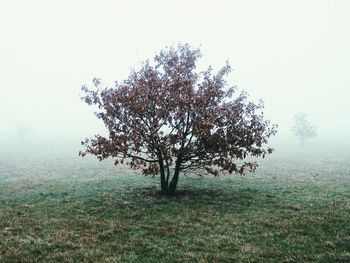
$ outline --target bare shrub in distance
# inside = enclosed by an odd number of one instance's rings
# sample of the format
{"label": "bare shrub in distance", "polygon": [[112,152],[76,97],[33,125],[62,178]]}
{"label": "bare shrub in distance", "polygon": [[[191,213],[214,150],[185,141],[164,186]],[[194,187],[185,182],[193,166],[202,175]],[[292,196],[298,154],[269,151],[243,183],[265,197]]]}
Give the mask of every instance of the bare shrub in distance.
{"label": "bare shrub in distance", "polygon": [[301,147],[304,147],[305,140],[311,138],[315,137],[317,134],[317,128],[313,125],[307,120],[307,116],[305,113],[299,112],[299,113],[295,115],[295,123],[293,127],[292,126],[292,130],[295,136],[299,139],[301,143]]}

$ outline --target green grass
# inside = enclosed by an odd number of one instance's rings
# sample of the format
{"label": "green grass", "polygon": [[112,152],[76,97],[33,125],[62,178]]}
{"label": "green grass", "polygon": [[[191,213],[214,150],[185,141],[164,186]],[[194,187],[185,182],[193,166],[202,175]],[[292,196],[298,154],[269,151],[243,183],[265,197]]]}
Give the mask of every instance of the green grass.
{"label": "green grass", "polygon": [[5,157],[0,158],[0,262],[328,262],[350,262],[350,184],[349,155],[330,156],[277,154],[263,161],[257,172],[243,177],[237,175],[217,178],[181,177],[179,191],[177,197],[166,197],[157,195],[158,178],[145,177],[124,167],[114,167],[110,161],[99,163],[92,159],[63,158]]}

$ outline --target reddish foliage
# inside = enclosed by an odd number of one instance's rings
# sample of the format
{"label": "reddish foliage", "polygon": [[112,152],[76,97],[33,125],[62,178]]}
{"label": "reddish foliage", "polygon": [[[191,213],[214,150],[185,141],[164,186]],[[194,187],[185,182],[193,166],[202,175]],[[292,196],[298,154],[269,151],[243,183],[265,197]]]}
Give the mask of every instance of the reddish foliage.
{"label": "reddish foliage", "polygon": [[217,175],[219,171],[236,172],[243,173],[246,168],[252,170],[256,168],[256,162],[245,162],[242,166],[237,166],[237,160],[242,160],[247,156],[264,156],[272,152],[272,148],[262,148],[270,136],[276,134],[276,126],[263,118],[263,103],[256,104],[247,100],[247,94],[243,92],[238,94],[235,87],[228,87],[224,77],[230,72],[230,67],[227,63],[217,74],[213,74],[211,68],[203,72],[196,73],[195,69],[197,60],[200,56],[199,50],[192,50],[188,44],[163,50],[154,58],[154,66],[147,61],[139,71],[132,71],[128,79],[112,88],[102,87],[100,79],[93,79],[94,89],[83,88],[85,102],[90,105],[97,105],[99,110],[95,115],[102,120],[109,132],[109,136],[105,137],[98,135],[91,139],[86,139],[83,143],[86,147],[85,151],[79,153],[83,156],[87,153],[95,155],[101,160],[108,157],[116,157],[116,164],[127,159],[131,167],[135,169],[141,169],[145,175],[161,174],[161,192],[173,194],[175,190],[180,172],[192,169],[203,169],[210,173]]}

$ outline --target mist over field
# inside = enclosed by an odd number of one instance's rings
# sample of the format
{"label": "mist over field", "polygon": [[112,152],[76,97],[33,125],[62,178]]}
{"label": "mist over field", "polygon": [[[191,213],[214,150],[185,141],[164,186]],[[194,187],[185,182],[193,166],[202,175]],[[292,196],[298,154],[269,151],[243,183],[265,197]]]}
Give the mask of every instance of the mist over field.
{"label": "mist over field", "polygon": [[[92,78],[99,77],[106,84],[113,85],[113,81],[122,81],[127,77],[131,68],[140,66],[141,61],[152,58],[162,48],[180,43],[188,43],[201,49],[203,57],[200,61],[200,69],[212,65],[216,70],[228,60],[233,68],[228,83],[248,92],[253,100],[262,99],[265,103],[265,112],[268,119],[279,125],[278,134],[270,141],[276,150],[298,149],[299,143],[291,130],[296,112],[305,112],[312,123],[318,127],[318,136],[306,142],[305,149],[347,149],[350,143],[349,100],[350,76],[348,72],[350,61],[350,20],[348,13],[350,6],[349,1],[270,1],[237,1],[199,2],[178,1],[174,2],[154,1],[26,1],[15,0],[0,2],[0,27],[1,31],[0,54],[1,90],[0,103],[0,150],[2,154],[12,150],[49,151],[55,149],[68,150],[76,152],[82,139],[104,131],[103,125],[93,114],[93,110],[80,100],[82,84],[91,85]],[[22,128],[26,130],[22,142],[18,132]]]}

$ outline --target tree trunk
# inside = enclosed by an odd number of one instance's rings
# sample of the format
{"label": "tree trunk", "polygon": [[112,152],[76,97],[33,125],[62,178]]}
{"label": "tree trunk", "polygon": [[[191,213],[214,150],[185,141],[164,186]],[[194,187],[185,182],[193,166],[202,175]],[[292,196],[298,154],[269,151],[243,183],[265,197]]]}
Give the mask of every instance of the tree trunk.
{"label": "tree trunk", "polygon": [[182,155],[178,156],[175,166],[175,169],[173,177],[169,185],[168,190],[169,195],[174,195],[176,190],[177,185],[180,171],[180,165],[182,161]]}
{"label": "tree trunk", "polygon": [[160,174],[161,180],[161,193],[163,194],[167,194],[168,192],[168,185],[167,185],[165,180],[165,176],[164,172],[161,171],[161,176]]}
{"label": "tree trunk", "polygon": [[159,162],[160,173],[161,187],[161,193],[163,194],[167,194],[168,192],[168,185],[166,181],[165,169],[164,167],[163,158],[161,154],[161,153],[158,154]]}

